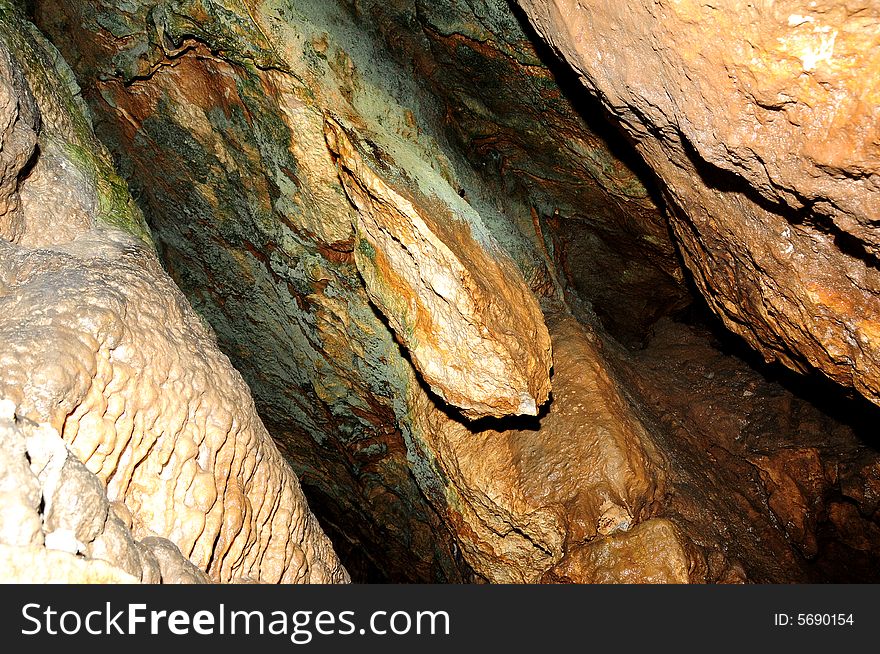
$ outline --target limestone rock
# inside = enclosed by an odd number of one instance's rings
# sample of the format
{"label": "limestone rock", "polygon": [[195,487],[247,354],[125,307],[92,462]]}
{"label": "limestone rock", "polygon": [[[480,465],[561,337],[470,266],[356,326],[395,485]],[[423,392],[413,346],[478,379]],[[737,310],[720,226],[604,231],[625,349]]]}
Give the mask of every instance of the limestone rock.
{"label": "limestone rock", "polygon": [[[764,583],[828,580],[860,582],[876,580],[874,550],[857,549],[844,542],[864,543],[858,535],[874,533],[878,518],[871,500],[879,454],[871,445],[880,410],[859,395],[851,396],[827,381],[814,387],[780,366],[760,366],[759,357],[732,335],[664,320],[655,326],[655,336],[644,349],[620,357],[609,351],[608,358],[667,461],[667,494],[655,515],[667,519],[702,552],[707,582]],[[853,511],[831,508],[842,501],[857,509]]]}
{"label": "limestone rock", "polygon": [[557,0],[519,0],[538,32],[558,51],[626,131],[649,166],[657,173],[672,207],[671,223],[686,263],[704,297],[728,326],[771,360],[778,360],[795,369],[816,368],[840,384],[852,385],[872,401],[880,403],[880,281],[876,266],[880,243],[875,221],[880,205],[880,145],[877,141],[880,52],[880,15],[875,4],[845,5],[827,1],[790,0],[746,6],[732,0],[712,4]]}
{"label": "limestone rock", "polygon": [[[593,308],[605,328],[617,339],[634,345],[644,341],[648,328],[661,314],[682,308],[690,300],[665,216],[652,192],[650,173],[635,153],[620,145],[601,105],[582,88],[573,74],[535,35],[525,19],[507,0],[482,0],[478,2],[437,2],[433,0],[393,3],[378,0],[361,0],[354,6],[362,31],[379,30],[385,51],[430,88],[440,102],[444,129],[472,166],[470,174],[499,190],[490,201],[503,207],[505,220],[492,222],[492,232],[513,253],[531,287],[539,297],[553,296],[565,284]],[[531,250],[520,247],[506,232],[529,234],[536,244]],[[474,202],[478,199],[475,189],[467,188],[467,197]]]}
{"label": "limestone rock", "polygon": [[[3,533],[9,545],[35,545],[103,559],[144,581],[228,581],[246,577],[265,582],[340,582],[349,579],[307,505],[296,478],[257,417],[247,386],[217,348],[215,339],[160,267],[139,213],[91,130],[69,71],[36,30],[5,5],[0,5],[0,79],[15,79],[22,101],[5,103],[1,123],[13,126],[28,100],[23,84],[30,88],[42,121],[24,121],[37,131],[38,139],[24,156],[17,147],[3,148],[0,186],[17,191],[23,202],[6,202],[16,228],[0,239],[0,365],[0,393],[12,432],[28,421],[37,425],[39,438],[28,444],[31,466],[42,490],[42,535],[34,532],[34,481],[24,480],[10,503],[21,508],[21,529],[11,534],[5,517]],[[4,474],[19,476],[21,447],[11,446]],[[158,535],[168,541],[141,540]]]}
{"label": "limestone rock", "polygon": [[207,583],[211,580],[205,573],[186,559],[178,555],[178,551],[174,544],[167,539],[155,537],[149,537],[141,540],[142,545],[150,551],[157,561],[161,578],[164,583]]}
{"label": "limestone rock", "polygon": [[138,583],[139,579],[99,559],[83,559],[62,551],[33,547],[13,547],[0,543],[0,582],[5,584],[16,583],[42,584],[49,583],[82,584],[129,584]]}
{"label": "limestone rock", "polygon": [[[569,316],[551,315],[548,319],[554,347],[554,400],[539,418],[522,426],[487,423],[465,426],[437,409],[423,391],[411,399],[419,435],[449,481],[437,503],[455,526],[465,555],[479,574],[494,582],[534,582],[582,542],[599,541],[610,534],[626,531],[653,513],[665,491],[665,464],[648,433],[609,371],[596,335]],[[574,581],[587,581],[591,572],[584,568]]]}
{"label": "limestone rock", "polygon": [[546,574],[546,580],[586,583],[613,583],[617,584],[636,583],[673,584],[695,583],[701,581],[705,566],[700,557],[687,540],[683,540],[675,526],[669,520],[653,519],[640,524],[631,531],[580,547],[571,553],[557,566]]}
{"label": "limestone rock", "polygon": [[771,509],[780,521],[789,537],[802,549],[807,556],[813,556],[817,553],[816,530],[817,514],[821,506],[820,502],[828,485],[818,451],[811,448],[781,450],[771,456],[756,457],[753,462],[757,467],[768,494],[768,502]]}
{"label": "limestone rock", "polygon": [[471,209],[464,201],[448,207],[407,199],[377,175],[340,125],[332,119],[327,121],[325,132],[330,150],[335,154],[346,191],[358,210],[355,250],[355,260],[370,297],[382,311],[411,356],[414,364],[434,392],[471,418],[513,415],[536,415],[550,394],[551,343],[536,299],[523,282],[512,261],[495,245],[491,255],[474,239],[467,221],[454,213]]}
{"label": "limestone rock", "polygon": [[[2,508],[0,515],[0,542],[12,546],[42,546],[43,542],[42,521],[38,510],[42,499],[39,481],[32,473],[27,458],[27,448],[25,439],[21,433],[3,424],[3,436],[0,440],[0,500]],[[8,402],[0,405],[3,421],[8,422],[14,413],[14,406]]]}
{"label": "limestone rock", "polygon": [[[243,5],[225,0],[125,2],[56,0],[35,3],[37,20],[75,67],[100,132],[148,215],[163,263],[250,385],[263,420],[293,466],[343,557],[361,581],[806,581],[875,573],[876,455],[859,443],[859,429],[818,409],[680,324],[654,323],[656,316],[687,301],[659,201],[633,172],[639,167],[580,118],[586,96],[566,92],[574,80],[542,60],[506,2],[304,2]],[[773,207],[743,184],[728,190],[720,173],[680,156],[689,112],[706,98],[693,89],[676,97],[687,112],[669,108],[663,93],[635,106],[605,102],[631,133],[672,203],[672,223],[687,261],[712,303],[742,317],[738,331],[759,333],[763,352],[796,360],[809,334],[835,337],[807,316],[761,304],[755,279],[769,298],[811,311],[791,269],[808,278],[837,270],[762,257],[785,225],[760,213]],[[645,11],[665,12],[675,30],[717,29],[675,17],[691,5],[579,3],[627,18],[625,35],[605,26],[578,36],[612,43],[600,53],[628,102],[653,85],[675,88],[665,67],[653,72],[645,60],[696,53],[692,41],[654,52],[627,41],[630,31],[648,40],[669,35],[645,19]],[[795,247],[828,246],[832,238],[792,223]],[[206,383],[172,365],[178,395]],[[188,475],[203,463],[192,444],[175,474]],[[604,335],[596,314],[624,341],[648,346],[629,352]],[[551,345],[554,353],[551,400],[540,407]],[[138,512],[113,507],[112,514],[139,534]],[[544,35],[566,55],[564,19]],[[523,390],[534,400],[537,417],[518,416]],[[63,247],[91,275],[103,266],[81,264],[83,250]],[[728,29],[705,49],[714,54],[734,30]],[[161,356],[190,346],[176,335]],[[846,268],[858,286],[874,273]],[[223,578],[254,580],[248,569],[238,569]],[[116,249],[102,256],[127,273]],[[622,72],[610,64],[638,52]],[[498,297],[502,315],[493,316],[488,296]],[[729,106],[724,94],[712,97],[712,108]],[[145,359],[128,361],[132,370],[150,369]],[[704,133],[727,134],[729,120]],[[225,489],[241,501],[236,477]],[[791,458],[792,442],[809,455]]]}
{"label": "limestone rock", "polygon": [[[306,504],[293,474],[278,453],[255,414],[245,386],[215,347],[210,335],[161,270],[152,252],[121,232],[91,230],[58,250],[30,249],[0,242],[6,295],[0,299],[4,317],[0,330],[9,349],[2,355],[4,371],[0,393],[16,403],[18,416],[51,423],[88,468],[107,486],[110,497],[123,500],[133,516],[136,532],[165,535],[177,544],[192,561],[221,581],[248,574],[266,581],[332,581],[346,578]],[[38,323],[38,306],[51,306],[49,319]],[[80,488],[73,496],[91,497],[94,488]]]}
{"label": "limestone rock", "polygon": [[[0,525],[0,555],[4,560],[3,582],[130,583],[140,581],[151,583],[178,581],[175,577],[162,575],[149,546],[137,542],[128,528],[109,512],[109,503],[101,481],[70,453],[57,431],[48,425],[38,425],[15,417],[15,405],[9,400],[0,400],[0,483],[6,489],[19,488],[19,493],[3,492]],[[185,559],[176,546],[167,541],[165,557],[182,565]],[[109,539],[118,546],[110,550],[101,545]],[[144,552],[138,556],[138,547]]]}
{"label": "limestone rock", "polygon": [[13,65],[10,54],[4,50],[1,55],[4,59],[0,64],[0,110],[4,119],[0,125],[0,147],[3,153],[0,177],[3,181],[0,187],[0,236],[11,239],[20,236],[23,229],[22,222],[18,214],[20,203],[18,191],[17,173],[25,167],[33,152],[36,144],[39,115],[29,88],[18,68]]}
{"label": "limestone rock", "polygon": [[[369,161],[375,176],[396,193],[385,200],[407,199],[463,268],[449,271],[452,280],[464,269],[471,279],[489,279],[466,293],[480,309],[463,312],[510,334],[483,332],[458,317],[452,325],[472,342],[484,342],[493,358],[500,354],[510,378],[483,379],[490,388],[471,398],[462,393],[464,379],[481,379],[480,367],[498,359],[477,360],[465,351],[468,367],[453,359],[461,340],[450,331],[440,334],[452,350],[423,356],[401,330],[401,342],[440,369],[436,388],[476,415],[536,411],[547,395],[550,352],[542,316],[522,279],[538,280],[535,264],[515,270],[509,251],[532,253],[528,239],[507,226],[505,212],[472,186],[466,163],[460,162],[437,126],[435,104],[419,85],[356,30],[338,28],[354,21],[343,3],[305,3],[288,9],[267,4],[245,16],[238,5],[225,12],[222,2],[201,3],[206,13],[193,20],[191,6],[176,4],[154,13],[154,2],[136,2],[121,8],[118,4],[46,3],[37,7],[37,18],[76,67],[104,139],[113,149],[146,208],[167,269],[217,334],[220,344],[253,389],[263,419],[299,473],[314,505],[321,507],[338,544],[356,567],[421,581],[465,581],[473,578],[448,524],[425,498],[426,489],[444,483],[415,438],[407,397],[419,382],[417,356],[405,356],[384,316],[378,313],[358,268],[355,227],[362,219],[345,192],[323,132],[328,115],[362,135],[382,158]],[[420,282],[417,291],[454,318],[458,311]],[[459,243],[441,231],[447,216],[463,218]],[[109,40],[94,37],[108,22],[132,38]],[[509,306],[521,324],[485,305],[497,293],[500,308]],[[403,202],[387,210],[408,215]]]}

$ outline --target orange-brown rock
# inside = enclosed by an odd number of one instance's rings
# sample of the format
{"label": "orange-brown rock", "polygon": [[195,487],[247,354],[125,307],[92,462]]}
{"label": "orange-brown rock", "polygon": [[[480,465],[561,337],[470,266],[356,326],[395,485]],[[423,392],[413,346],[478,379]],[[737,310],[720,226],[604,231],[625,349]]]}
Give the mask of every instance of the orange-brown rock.
{"label": "orange-brown rock", "polygon": [[704,580],[705,564],[688,540],[683,538],[672,522],[662,519],[651,519],[637,526],[629,532],[619,533],[595,543],[591,543],[575,549],[543,578],[549,581],[575,583],[610,583],[614,584],[641,583],[673,584],[696,583]]}
{"label": "orange-brown rock", "polygon": [[[478,574],[494,582],[535,582],[572,550],[586,543],[599,543],[619,532],[625,532],[650,515],[664,494],[664,464],[649,435],[609,371],[593,331],[578,324],[571,316],[551,316],[548,320],[554,348],[554,397],[547,410],[529,424],[484,420],[466,426],[438,408],[424,391],[417,391],[411,401],[418,434],[432,452],[436,463],[449,481],[441,503],[457,533],[464,555]],[[628,564],[634,577],[652,565],[651,559],[632,556]],[[572,579],[583,583],[599,572],[585,562]],[[653,541],[652,534],[642,540]]]}
{"label": "orange-brown rock", "polygon": [[[353,10],[359,15],[363,29],[376,29],[383,37],[384,50],[428,85],[442,105],[443,125],[462,154],[473,164],[473,175],[504,189],[495,196],[514,228],[535,235],[538,247],[532,255],[519,249],[518,260],[530,280],[530,271],[566,284],[594,309],[604,328],[624,343],[642,343],[648,327],[662,314],[688,303],[689,297],[666,218],[638,155],[620,143],[598,102],[589,96],[564,64],[534,34],[519,12],[508,1],[456,2],[360,0]],[[545,281],[531,284],[538,295],[552,294],[555,289]],[[503,239],[503,225],[494,224],[495,235]]]}
{"label": "orange-brown rock", "polygon": [[766,366],[734,336],[666,320],[655,325],[655,335],[645,349],[622,356],[607,355],[641,412],[667,462],[667,495],[655,515],[669,519],[699,550],[706,564],[705,577],[709,582],[850,581],[876,580],[876,549],[865,549],[865,536],[876,532],[877,518],[873,487],[880,455],[871,444],[880,410],[856,394],[851,399],[825,379],[808,382],[778,365]]}
{"label": "orange-brown rock", "polygon": [[791,540],[795,542],[807,556],[814,556],[817,552],[816,534],[817,510],[829,484],[826,478],[818,450],[811,448],[796,448],[777,451],[770,456],[758,456],[751,462],[757,467],[768,496],[768,505],[779,520]]}
{"label": "orange-brown rock", "polygon": [[600,99],[659,178],[671,208],[671,223],[686,263],[704,297],[726,325],[765,355],[796,369],[817,368],[838,383],[853,386],[873,402],[880,402],[880,303],[878,213],[880,209],[880,145],[878,141],[880,84],[880,9],[873,3],[844,4],[827,1],[788,0],[774,3],[698,2],[519,0],[535,28],[569,62],[586,87]]}
{"label": "orange-brown rock", "polygon": [[[572,93],[538,44],[530,44],[506,2],[378,2],[237,3],[221,0],[188,3],[55,0],[35,3],[39,21],[74,65],[98,125],[147,214],[164,264],[252,387],[261,414],[360,579],[439,581],[815,581],[876,577],[877,454],[861,440],[877,414],[842,415],[794,384],[771,379],[778,371],[739,359],[696,326],[654,319],[683,300],[681,279],[657,197],[636,176],[613,133],[591,134],[583,94]],[[803,363],[811,334],[831,339],[814,348],[819,355],[838,334],[787,308],[812,311],[792,268],[805,279],[838,273],[831,238],[772,213],[790,201],[761,198],[748,180],[681,156],[694,111],[702,106],[721,136],[736,122],[710,113],[705,105],[738,111],[737,103],[687,86],[688,92],[610,107],[612,117],[623,115],[671,201],[673,227],[702,289],[770,354]],[[687,20],[687,3],[615,5],[559,2],[554,7],[623,17],[619,35],[611,26],[574,37],[609,40],[603,58],[639,57],[608,76],[629,103],[657,84],[681,91],[691,76],[712,90],[711,60],[684,61],[699,41],[688,32],[720,28]],[[789,260],[773,239],[787,224],[798,256],[816,244],[815,259]],[[540,299],[553,349],[552,393],[545,405],[550,348],[533,295]],[[635,35],[680,44],[658,52],[627,40]],[[606,337],[596,315],[624,341],[648,346],[631,352]],[[569,24],[547,18],[560,51]],[[649,67],[652,56],[694,66]],[[183,392],[203,382],[179,373]],[[845,273],[858,283],[870,279],[851,266]],[[665,12],[669,22],[643,20],[652,11]]]}
{"label": "orange-brown rock", "polygon": [[19,191],[16,176],[19,170],[25,167],[32,154],[36,144],[39,115],[27,84],[12,62],[8,53],[3,51],[4,61],[0,62],[0,109],[3,119],[0,125],[0,149],[3,153],[0,175],[0,234],[7,238],[19,236],[23,228],[19,213],[20,203]]}

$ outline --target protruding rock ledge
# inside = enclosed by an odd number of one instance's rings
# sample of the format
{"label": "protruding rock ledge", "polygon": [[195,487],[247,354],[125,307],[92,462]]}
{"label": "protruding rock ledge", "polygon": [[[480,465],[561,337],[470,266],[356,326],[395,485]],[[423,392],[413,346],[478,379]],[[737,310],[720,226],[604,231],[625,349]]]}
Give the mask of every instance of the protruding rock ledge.
{"label": "protruding rock ledge", "polygon": [[491,253],[473,237],[469,224],[459,213],[474,212],[463,199],[457,208],[438,200],[409,199],[373,170],[387,162],[369,163],[365,149],[357,146],[337,121],[327,118],[324,135],[336,161],[346,192],[357,209],[355,260],[370,297],[386,317],[430,389],[469,418],[535,415],[550,394],[551,341],[538,304],[513,262],[498,247]]}

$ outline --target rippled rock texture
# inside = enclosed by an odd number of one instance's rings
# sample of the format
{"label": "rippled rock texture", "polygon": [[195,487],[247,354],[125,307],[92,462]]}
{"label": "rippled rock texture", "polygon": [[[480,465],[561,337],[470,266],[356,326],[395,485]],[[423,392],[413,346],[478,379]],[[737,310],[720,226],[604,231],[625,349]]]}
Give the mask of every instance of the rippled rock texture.
{"label": "rippled rock texture", "polygon": [[[764,353],[801,368],[810,363],[868,393],[871,311],[871,267],[799,206],[797,222],[772,208],[793,201],[797,178],[781,183],[783,166],[766,166],[767,179],[695,165],[703,146],[685,146],[687,108],[704,107],[702,135],[741,172],[754,166],[732,131],[781,160],[799,155],[728,119],[739,110],[721,92],[706,96],[683,82],[709,68],[711,80],[729,80],[725,69],[695,58],[699,43],[725,53],[722,36],[693,36],[693,21],[681,20],[682,40],[645,53],[637,36],[653,29],[640,5],[521,2],[526,15],[502,0],[429,2],[200,0],[36,1],[35,19],[76,71],[100,138],[108,145],[147,219],[165,267],[247,381],[264,423],[300,477],[310,502],[353,576],[362,580],[535,582],[679,582],[806,581],[870,576],[877,560],[876,452],[863,437],[875,414],[829,415],[762,368],[726,354],[703,326],[659,319],[690,304],[675,244],[711,306]],[[813,172],[836,180],[825,185],[803,180],[802,197],[825,197],[828,207],[849,207],[843,193],[867,194],[872,175],[846,180],[817,163]],[[618,39],[601,46],[603,84],[591,82],[579,48],[587,38]],[[638,100],[640,92],[664,85],[662,57],[680,57],[675,95]],[[859,312],[862,359],[835,349],[849,328],[841,311]],[[601,28],[574,30],[580,15],[595,15]],[[527,18],[575,72],[533,37]],[[735,35],[732,24],[717,20],[699,28]],[[789,227],[790,252],[768,237]],[[615,122],[629,131],[638,152],[618,136]],[[691,6],[675,2],[665,10],[673,19]]]}
{"label": "rippled rock texture", "polygon": [[71,74],[54,49],[6,4],[0,6],[0,96],[2,100],[2,184],[5,210],[0,243],[0,384],[4,498],[2,540],[5,575],[30,580],[32,564],[54,580],[201,582],[209,581],[318,582],[346,581],[348,577],[306,503],[294,473],[282,458],[257,415],[247,387],[217,346],[214,338],[160,266],[143,221],[103,147],[96,141]]}

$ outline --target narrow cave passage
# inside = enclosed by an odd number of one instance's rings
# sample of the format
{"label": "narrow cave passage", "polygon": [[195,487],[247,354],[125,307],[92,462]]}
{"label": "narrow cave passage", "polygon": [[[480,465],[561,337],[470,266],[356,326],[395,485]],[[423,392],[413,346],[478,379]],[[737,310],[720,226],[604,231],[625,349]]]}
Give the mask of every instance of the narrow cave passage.
{"label": "narrow cave passage", "polygon": [[[536,2],[294,2],[267,4],[250,16],[219,0],[190,7],[140,1],[121,8],[98,2],[32,0],[30,15],[74,70],[101,142],[107,147],[145,218],[163,265],[249,386],[259,417],[297,477],[313,512],[354,582],[876,582],[880,560],[880,410],[872,372],[876,270],[865,261],[874,237],[846,207],[858,190],[813,189],[781,158],[760,174],[749,166],[766,154],[742,145],[700,110],[716,96],[701,98],[683,79],[706,73],[685,58],[681,77],[660,60],[656,70],[680,85],[676,104],[661,106],[637,67],[612,68],[633,46],[621,35],[599,67]],[[846,237],[817,226],[855,226]],[[638,17],[625,27],[637,42]]]}

